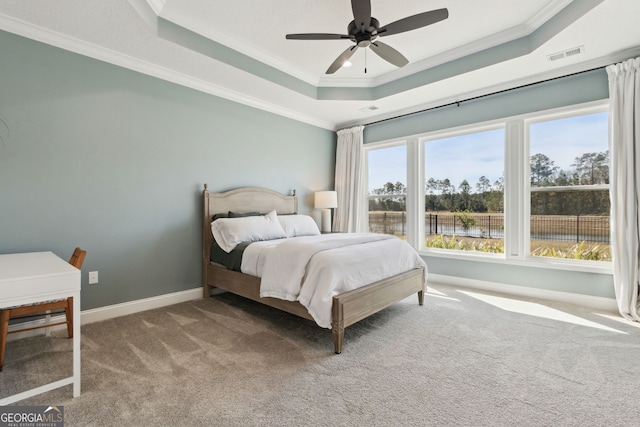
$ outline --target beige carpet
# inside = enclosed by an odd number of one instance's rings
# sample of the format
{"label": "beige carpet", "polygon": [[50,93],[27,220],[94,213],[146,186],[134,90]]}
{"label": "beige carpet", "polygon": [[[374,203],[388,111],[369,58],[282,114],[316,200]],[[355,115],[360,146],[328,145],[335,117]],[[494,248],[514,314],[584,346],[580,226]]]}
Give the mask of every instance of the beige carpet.
{"label": "beige carpet", "polygon": [[[640,355],[640,329],[635,325],[572,306],[515,300],[443,286],[432,287],[422,308],[413,296],[346,330],[344,353],[335,356],[330,332],[310,322],[228,294],[87,325],[82,328],[82,396],[71,400],[71,385],[19,403],[34,405],[64,405],[66,426],[453,426],[628,426],[639,424],[637,361]],[[0,398],[64,373],[54,366],[62,359],[69,373],[71,342],[58,333],[52,338],[36,337],[9,343],[4,372],[0,373]]]}

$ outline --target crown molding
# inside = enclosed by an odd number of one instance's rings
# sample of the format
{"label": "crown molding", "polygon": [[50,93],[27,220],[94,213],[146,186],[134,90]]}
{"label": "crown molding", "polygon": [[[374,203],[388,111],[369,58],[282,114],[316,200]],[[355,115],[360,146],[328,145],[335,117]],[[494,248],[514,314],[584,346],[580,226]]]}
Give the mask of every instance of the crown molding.
{"label": "crown molding", "polygon": [[72,52],[173,83],[242,104],[325,129],[334,130],[335,124],[306,115],[301,114],[297,111],[284,108],[278,106],[214,84],[162,66],[155,64],[63,34],[11,17],[0,13],[0,29],[30,39]]}
{"label": "crown molding", "polygon": [[[103,47],[0,13],[0,29],[63,49],[187,87],[232,101],[325,129],[332,130],[354,125],[365,125],[374,121],[387,119],[456,101],[546,79],[545,75],[553,74],[557,77],[561,70],[567,70],[572,67],[565,67],[525,78],[436,101],[391,112],[384,115],[369,117],[337,125],[326,120],[320,120],[309,114],[302,114],[291,108],[284,108],[269,102],[217,85],[210,81],[195,78],[187,74],[143,60]],[[473,53],[518,37],[522,38],[534,34],[539,28],[561,12],[573,0],[556,0],[546,7],[524,24],[466,45],[450,52],[444,53],[370,80],[360,81],[357,85],[353,79],[334,79],[327,84],[334,87],[342,87],[363,90],[396,80],[404,73],[409,76],[422,72],[439,64],[445,64]],[[142,18],[147,24],[159,21],[157,16],[164,15],[162,19],[170,18],[182,22],[182,18],[170,11],[165,0],[127,0],[139,15],[144,13],[147,19]],[[612,62],[628,58],[623,55],[608,55],[608,61]],[[287,74],[288,70],[282,71],[281,64],[270,60],[271,66]],[[255,61],[267,63],[262,56]],[[599,60],[592,60],[580,64],[594,63]],[[604,0],[593,0],[594,5]],[[216,36],[208,32],[207,38]],[[261,55],[249,53],[253,58]],[[565,11],[571,19],[571,11]],[[576,71],[563,71],[567,73]]]}
{"label": "crown molding", "polygon": [[[318,80],[315,76],[304,72],[288,63],[276,59],[267,55],[262,51],[235,39],[227,34],[223,32],[216,30],[199,19],[185,14],[169,7],[162,10],[157,16],[183,28],[193,32],[261,62],[314,86],[318,85]],[[164,0],[142,0],[150,2]]]}
{"label": "crown molding", "polygon": [[523,86],[533,84],[547,80],[559,78],[573,74],[611,65],[632,58],[640,56],[640,47],[635,47],[593,59],[569,65],[522,78],[509,81],[479,89],[462,93],[449,97],[439,99],[431,102],[418,105],[384,114],[374,116],[370,116],[362,119],[345,122],[338,124],[337,129],[349,128],[355,126],[365,126],[380,121],[389,120],[403,116],[417,113],[426,110],[460,102],[477,97],[489,95],[503,91],[517,88]]}
{"label": "crown molding", "polygon": [[556,0],[549,3],[522,25],[529,29],[529,33],[533,32],[563,10],[566,7],[575,0]]}
{"label": "crown molding", "polygon": [[[156,16],[155,28],[158,29],[158,21],[162,20],[189,34],[194,34],[211,42],[211,51],[216,52],[219,46],[236,53],[239,57],[237,62],[222,50],[217,54],[204,53],[215,59],[220,59],[232,66],[238,66],[245,71],[317,100],[328,100],[339,101],[374,100],[409,90],[436,80],[442,80],[443,67],[448,67],[449,71],[445,72],[449,77],[453,68],[457,66],[467,70],[485,67],[518,56],[529,54],[538,47],[536,44],[556,34],[560,27],[554,26],[544,29],[545,25],[559,17],[561,21],[573,22],[583,14],[605,0],[582,0],[586,6],[566,9],[574,0],[554,0],[549,2],[541,10],[524,23],[485,37],[467,44],[371,79],[361,79],[326,77],[316,81],[308,75],[294,74],[293,67],[280,61],[265,57],[264,53],[235,40],[225,34],[212,29],[192,16],[188,16],[178,10],[163,9],[162,16]],[[186,37],[170,37],[168,32],[166,38],[189,49],[194,48],[202,53],[201,45]],[[494,58],[491,64],[478,59],[482,52],[494,51],[488,58]],[[495,55],[495,50],[505,48],[501,59]],[[145,3],[152,0],[129,0],[130,3]],[[280,73],[274,80],[272,69]],[[468,57],[469,61],[463,65],[463,61]],[[246,58],[251,58],[250,63],[246,62]],[[160,3],[165,0],[153,0]]]}
{"label": "crown molding", "polygon": [[362,79],[356,84],[350,79],[321,78],[317,86],[324,87],[376,87],[426,70],[433,67],[462,58],[505,43],[529,36],[541,26],[560,12],[574,0],[556,0],[549,3],[528,20],[523,23],[458,47],[422,60],[410,63],[406,66],[378,76],[367,79]]}
{"label": "crown molding", "polygon": [[524,37],[529,35],[561,11],[574,0],[557,0],[551,1],[524,23],[450,50],[419,61],[410,63],[406,66],[373,78],[346,78],[322,76],[318,78],[287,62],[279,60],[264,54],[264,52],[238,40],[221,31],[216,30],[196,17],[185,14],[166,5],[166,0],[129,0],[129,2],[145,2],[157,16],[245,55],[316,87],[363,88],[373,88],[426,70],[433,67]]}
{"label": "crown molding", "polygon": [[160,15],[165,7],[166,5],[166,1],[164,0],[144,0],[151,8],[156,15]]}

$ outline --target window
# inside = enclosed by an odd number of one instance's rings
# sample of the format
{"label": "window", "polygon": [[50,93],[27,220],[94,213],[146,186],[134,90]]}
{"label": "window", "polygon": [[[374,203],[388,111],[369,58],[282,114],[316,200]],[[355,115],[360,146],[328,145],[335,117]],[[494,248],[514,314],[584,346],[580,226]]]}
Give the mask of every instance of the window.
{"label": "window", "polygon": [[610,212],[609,189],[608,114],[604,111],[565,117],[542,118],[528,122],[529,146],[529,201],[530,219],[529,223],[530,255],[534,256],[599,261],[611,261],[609,239],[609,216]]}
{"label": "window", "polygon": [[402,238],[406,238],[406,194],[407,172],[407,152],[405,143],[401,141],[400,145],[388,146],[374,150],[369,150],[367,155],[368,171],[368,187],[369,191],[368,198],[369,232],[395,235]]}
{"label": "window", "polygon": [[504,128],[479,131],[424,141],[425,200],[425,247],[432,248],[499,253],[504,253]]}
{"label": "window", "polygon": [[606,104],[599,102],[508,118],[491,122],[411,136],[402,141],[387,141],[364,145],[368,163],[369,230],[373,232],[393,234],[406,239],[420,251],[435,256],[480,258],[497,262],[540,263],[557,268],[606,271],[610,266],[609,229],[609,183],[608,112]]}

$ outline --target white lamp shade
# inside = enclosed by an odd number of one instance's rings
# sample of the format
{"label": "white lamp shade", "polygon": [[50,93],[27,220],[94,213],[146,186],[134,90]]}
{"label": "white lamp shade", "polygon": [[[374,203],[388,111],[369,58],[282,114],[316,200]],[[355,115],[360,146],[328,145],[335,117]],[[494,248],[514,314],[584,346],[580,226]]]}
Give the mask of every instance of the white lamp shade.
{"label": "white lamp shade", "polygon": [[332,208],[337,208],[337,195],[336,191],[320,191],[315,193],[315,198],[314,202],[315,208],[321,209]]}

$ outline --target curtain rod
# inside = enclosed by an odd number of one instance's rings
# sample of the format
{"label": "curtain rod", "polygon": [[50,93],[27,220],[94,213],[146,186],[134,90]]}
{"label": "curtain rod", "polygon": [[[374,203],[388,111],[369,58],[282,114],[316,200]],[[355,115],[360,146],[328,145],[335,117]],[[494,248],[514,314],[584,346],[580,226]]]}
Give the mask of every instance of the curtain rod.
{"label": "curtain rod", "polygon": [[455,105],[460,106],[462,103],[500,94],[548,82],[589,72],[605,68],[606,66],[597,67],[581,71],[536,82],[526,84],[482,95],[472,97],[462,100],[452,102],[445,104],[416,111],[389,118],[383,119],[365,124],[362,126],[368,126],[417,114]]}

